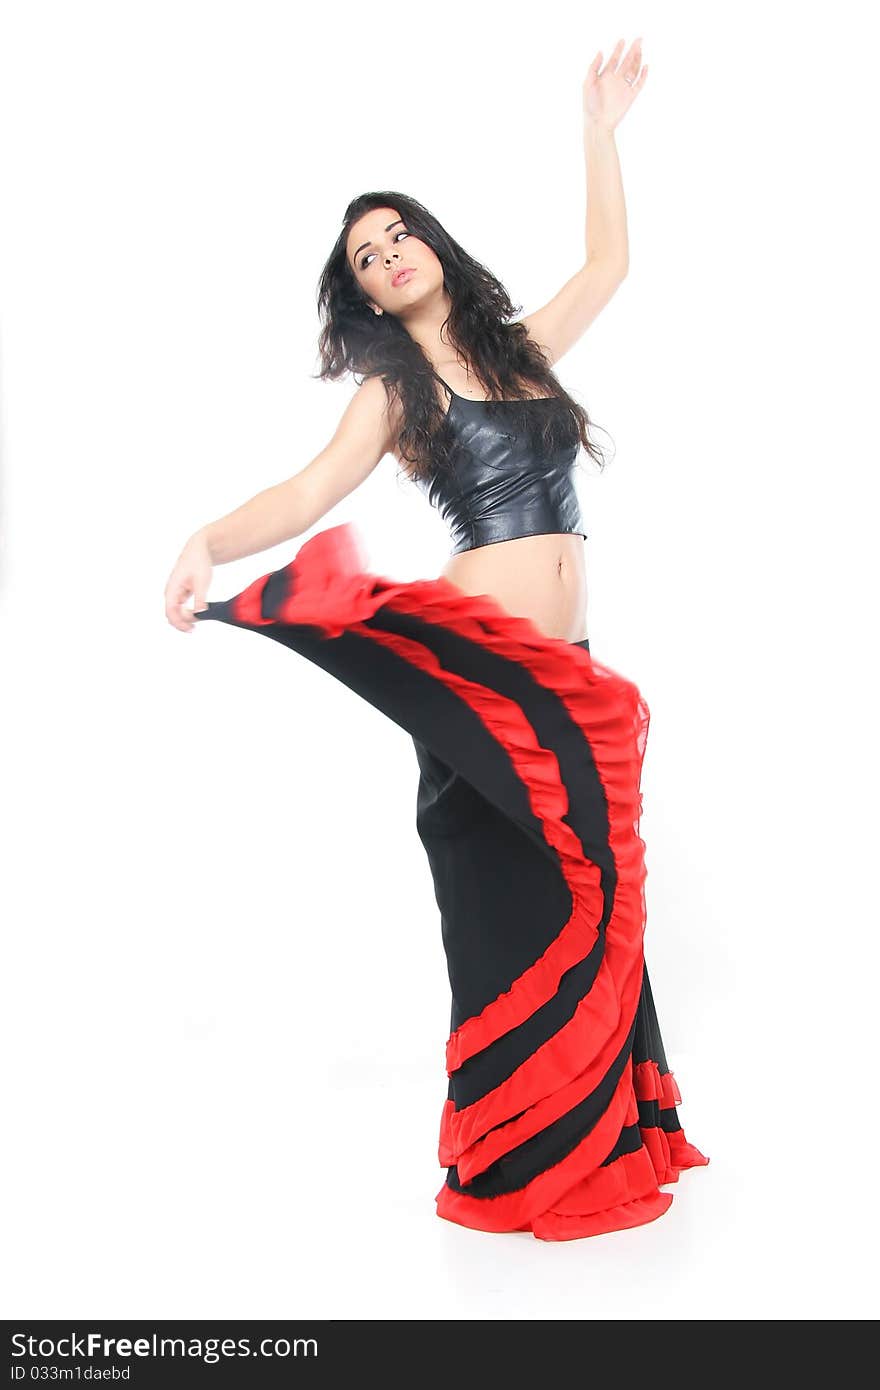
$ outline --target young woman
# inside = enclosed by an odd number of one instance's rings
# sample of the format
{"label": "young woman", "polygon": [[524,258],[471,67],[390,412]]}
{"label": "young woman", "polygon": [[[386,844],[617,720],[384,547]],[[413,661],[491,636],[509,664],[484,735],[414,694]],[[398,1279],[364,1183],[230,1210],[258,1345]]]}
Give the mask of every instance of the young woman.
{"label": "young woman", "polygon": [[[433,877],[453,994],[438,1160],[448,1170],[436,1202],[439,1216],[486,1232],[527,1231],[546,1241],[586,1236],[651,1221],[673,1201],[660,1187],[707,1158],[686,1141],[675,1110],[680,1097],[664,1054],[642,951],[645,911],[640,777],[650,712],[635,684],[597,662],[588,651],[582,521],[571,473],[580,445],[599,461],[586,413],[562,387],[551,369],[610,299],[627,268],[625,213],[613,130],[645,82],[638,40],[622,60],[622,41],[603,70],[598,53],[583,85],[588,190],[587,261],[546,306],[519,323],[502,284],[468,254],[417,200],[385,190],[352,201],[319,285],[322,377],[356,373],[364,378],[327,446],[302,471],[197,532],[186,545],[166,585],[166,616],[182,632],[209,618],[262,633],[323,668],[402,727],[412,737],[419,768],[417,824]],[[389,451],[450,523],[451,559],[439,578],[401,584],[365,570],[351,524],[320,530],[288,562],[225,602],[205,602],[213,567],[301,535],[358,485]]]}

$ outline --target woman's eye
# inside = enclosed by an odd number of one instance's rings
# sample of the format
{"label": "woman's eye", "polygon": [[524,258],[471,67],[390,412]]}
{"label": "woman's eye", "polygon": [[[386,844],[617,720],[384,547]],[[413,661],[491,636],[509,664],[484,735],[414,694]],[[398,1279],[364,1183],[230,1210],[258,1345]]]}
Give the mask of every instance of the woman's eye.
{"label": "woman's eye", "polygon": [[[360,267],[362,270],[366,269],[371,258],[371,257],[377,253],[367,253],[362,259],[360,263]],[[408,231],[401,229],[392,239],[396,242],[399,237],[405,237],[409,235]]]}

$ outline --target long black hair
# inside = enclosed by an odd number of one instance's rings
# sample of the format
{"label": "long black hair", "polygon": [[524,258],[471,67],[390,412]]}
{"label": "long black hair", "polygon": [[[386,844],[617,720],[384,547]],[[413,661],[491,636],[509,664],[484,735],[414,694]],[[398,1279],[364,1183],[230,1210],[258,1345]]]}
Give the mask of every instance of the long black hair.
{"label": "long black hair", "polygon": [[514,427],[539,431],[541,446],[552,448],[579,443],[602,470],[605,456],[589,435],[592,422],[585,409],[567,393],[554,375],[545,356],[523,324],[510,322],[521,306],[514,305],[502,283],[463,249],[423,205],[407,195],[388,190],[359,194],[346,206],[342,229],[319,278],[317,296],[321,328],[319,339],[320,370],[315,378],[336,380],[347,371],[363,379],[379,375],[390,398],[397,397],[402,412],[396,451],[407,464],[409,476],[427,480],[448,463],[452,437],[436,394],[435,377],[427,355],[393,313],[374,314],[349,264],[345,248],[351,227],[365,212],[384,207],[395,209],[409,231],[433,249],[441,263],[452,308],[444,325],[450,343],[483,384],[491,400],[522,401],[536,394],[558,399],[561,407],[533,414],[522,407]]}

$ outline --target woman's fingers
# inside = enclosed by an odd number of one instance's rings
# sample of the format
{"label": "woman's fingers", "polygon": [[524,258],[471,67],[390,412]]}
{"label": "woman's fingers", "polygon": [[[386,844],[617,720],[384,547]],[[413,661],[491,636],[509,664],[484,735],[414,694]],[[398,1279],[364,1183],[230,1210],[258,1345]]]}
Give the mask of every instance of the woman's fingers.
{"label": "woman's fingers", "polygon": [[625,39],[620,39],[616,45],[609,59],[606,70],[616,71],[619,60],[625,44]]}
{"label": "woman's fingers", "polygon": [[[167,620],[177,629],[186,632],[192,631],[196,624],[195,612],[207,609],[208,605],[206,595],[211,583],[212,569],[210,551],[204,537],[198,532],[188,541],[170,574],[165,589],[165,609]],[[190,598],[194,599],[194,606],[185,606]]]}
{"label": "woman's fingers", "polygon": [[627,57],[624,62],[622,69],[626,75],[634,78],[638,75],[641,64],[641,39],[637,38],[634,42]]}
{"label": "woman's fingers", "polygon": [[621,60],[626,40],[619,39],[603,69],[601,49],[596,55],[588,71],[584,86],[592,85],[599,77],[603,77],[610,72],[618,76],[636,78],[641,66],[641,44],[642,40],[641,36],[634,40],[626,56]]}
{"label": "woman's fingers", "polygon": [[195,620],[192,616],[192,610],[183,608],[186,601],[194,591],[191,585],[188,581],[180,581],[170,587],[166,594],[166,616],[170,624],[179,630],[186,632],[190,631],[195,625]]}

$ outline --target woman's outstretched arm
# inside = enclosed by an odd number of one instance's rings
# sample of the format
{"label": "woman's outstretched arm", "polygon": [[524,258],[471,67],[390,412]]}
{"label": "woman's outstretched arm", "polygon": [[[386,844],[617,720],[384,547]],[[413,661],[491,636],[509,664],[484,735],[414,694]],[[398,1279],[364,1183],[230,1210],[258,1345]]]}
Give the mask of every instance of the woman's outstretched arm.
{"label": "woman's outstretched arm", "polygon": [[[260,552],[302,534],[364,481],[393,445],[394,425],[383,380],[374,376],[363,382],[348,404],[333,435],[324,449],[295,475],[255,495],[232,512],[200,528],[187,541],[165,585],[165,610],[168,621],[181,631],[191,631],[195,625],[192,612],[205,606],[213,566]],[[193,607],[186,606],[192,596]]]}
{"label": "woman's outstretched arm", "polygon": [[624,194],[614,130],[644,84],[647,66],[641,70],[641,39],[637,39],[621,62],[624,40],[620,40],[605,67],[601,69],[602,53],[597,54],[583,84],[584,151],[587,187],[585,263],[547,304],[523,320],[530,335],[540,344],[552,365],[572,347],[611,298],[628,271],[629,254]]}

